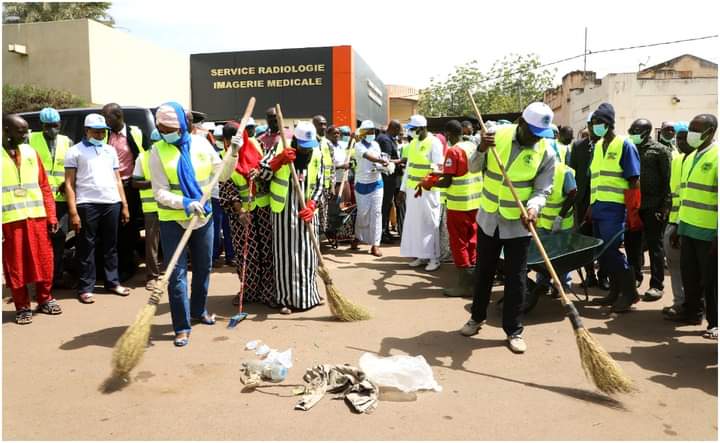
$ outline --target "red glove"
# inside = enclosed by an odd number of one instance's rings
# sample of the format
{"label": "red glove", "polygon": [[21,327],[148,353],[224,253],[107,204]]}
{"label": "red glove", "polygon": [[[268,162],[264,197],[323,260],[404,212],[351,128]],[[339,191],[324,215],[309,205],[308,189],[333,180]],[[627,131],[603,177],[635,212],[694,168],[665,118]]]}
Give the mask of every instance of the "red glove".
{"label": "red glove", "polygon": [[308,200],[306,203],[305,208],[300,210],[298,213],[299,218],[307,223],[311,223],[313,219],[314,213],[316,208],[316,204],[314,200]]}
{"label": "red glove", "polygon": [[641,203],[641,192],[639,188],[632,188],[624,191],[625,203],[627,211],[627,231],[639,231],[643,229],[643,223],[640,216],[639,211]]}
{"label": "red glove", "polygon": [[277,171],[281,167],[294,161],[296,157],[296,150],[293,148],[284,148],[280,153],[270,160],[269,165],[273,171]]}
{"label": "red glove", "polygon": [[429,174],[420,182],[420,186],[424,189],[429,191],[434,186],[438,183],[441,177],[439,175]]}

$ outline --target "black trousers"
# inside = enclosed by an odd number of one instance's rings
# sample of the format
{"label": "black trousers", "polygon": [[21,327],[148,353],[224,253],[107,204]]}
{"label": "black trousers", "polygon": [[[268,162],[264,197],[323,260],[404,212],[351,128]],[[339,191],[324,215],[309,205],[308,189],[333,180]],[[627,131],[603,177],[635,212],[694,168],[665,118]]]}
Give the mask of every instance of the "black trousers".
{"label": "black trousers", "polygon": [[708,241],[697,240],[686,236],[681,236],[681,258],[681,271],[685,301],[684,306],[690,318],[698,318],[703,316],[703,298],[706,305],[706,313],[709,327],[717,327],[717,267],[718,263],[717,252],[712,250],[712,242]]}
{"label": "black trousers", "polygon": [[640,210],[640,216],[644,226],[642,231],[626,232],[624,240],[629,264],[632,265],[636,275],[636,280],[642,281],[642,267],[644,263],[644,259],[643,242],[647,245],[650,260],[651,272],[650,287],[661,290],[664,290],[664,262],[665,254],[663,244],[663,236],[665,225],[664,220],[658,220],[655,216],[656,210]]}
{"label": "black trousers", "polygon": [[54,283],[62,281],[64,269],[64,255],[66,239],[69,228],[69,220],[68,207],[66,202],[55,202],[57,216],[59,230],[54,234],[50,234],[53,248],[54,268],[53,277]]}
{"label": "black trousers", "polygon": [[124,182],[124,190],[127,200],[130,217],[130,221],[124,225],[118,220],[118,249],[119,271],[122,281],[131,278],[137,270],[137,263],[135,259],[135,250],[140,240],[138,219],[142,217],[141,203],[138,190],[132,188],[129,184]]}
{"label": "black trousers", "polygon": [[112,289],[119,285],[118,269],[117,236],[121,203],[103,204],[86,203],[77,205],[78,214],[81,220],[81,230],[78,236],[77,251],[80,274],[78,289],[78,294],[92,293],[96,283],[96,247],[100,246],[99,254],[103,258],[102,265],[104,271],[105,289]]}
{"label": "black trousers", "polygon": [[[583,223],[581,220],[579,227],[578,233],[588,236],[593,237],[593,228],[592,221],[589,220]],[[594,262],[589,264],[585,265],[586,277],[588,279],[592,279],[592,277],[596,276],[595,271],[595,266]]]}
{"label": "black trousers", "polygon": [[382,213],[382,233],[385,234],[389,233],[389,216],[394,202],[395,194],[397,190],[397,179],[394,175],[390,176],[382,174],[383,184],[383,190]]}
{"label": "black trousers", "polygon": [[399,188],[395,192],[394,198],[397,220],[397,226],[398,232],[402,237],[402,232],[404,221],[406,209],[406,198],[404,193],[401,198]]}
{"label": "black trousers", "polygon": [[531,237],[524,237],[508,239],[500,239],[497,228],[492,237],[486,235],[482,230],[478,228],[477,241],[477,255],[475,271],[475,280],[472,309],[472,319],[478,322],[486,320],[486,318],[494,277],[501,251],[504,249],[504,291],[502,321],[503,329],[508,336],[521,334],[523,330],[522,319],[522,311],[525,299],[527,272],[527,259]]}

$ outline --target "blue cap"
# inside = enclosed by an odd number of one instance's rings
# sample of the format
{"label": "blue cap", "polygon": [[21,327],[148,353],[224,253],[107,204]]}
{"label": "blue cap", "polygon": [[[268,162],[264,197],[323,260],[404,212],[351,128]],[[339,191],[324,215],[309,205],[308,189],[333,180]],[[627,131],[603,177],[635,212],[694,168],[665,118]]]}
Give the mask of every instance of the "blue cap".
{"label": "blue cap", "polygon": [[255,127],[254,135],[257,137],[262,134],[263,134],[268,131],[268,126],[266,125],[259,125]]}
{"label": "blue cap", "polygon": [[681,132],[687,132],[689,131],[689,127],[687,122],[677,122],[676,124],[675,122],[674,128],[676,133]]}
{"label": "blue cap", "polygon": [[43,123],[60,123],[60,115],[58,111],[50,107],[45,107],[40,112],[40,121]]}

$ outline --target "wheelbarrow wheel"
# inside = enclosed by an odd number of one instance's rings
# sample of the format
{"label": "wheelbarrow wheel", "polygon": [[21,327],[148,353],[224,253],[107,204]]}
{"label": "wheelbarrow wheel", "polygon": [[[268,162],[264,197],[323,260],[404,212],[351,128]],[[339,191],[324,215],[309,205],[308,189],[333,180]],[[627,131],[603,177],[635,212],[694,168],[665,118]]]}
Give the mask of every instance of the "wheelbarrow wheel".
{"label": "wheelbarrow wheel", "polygon": [[526,292],[525,301],[523,307],[523,313],[527,314],[535,307],[539,300],[542,293],[543,287],[537,284],[532,280],[528,276],[526,286]]}

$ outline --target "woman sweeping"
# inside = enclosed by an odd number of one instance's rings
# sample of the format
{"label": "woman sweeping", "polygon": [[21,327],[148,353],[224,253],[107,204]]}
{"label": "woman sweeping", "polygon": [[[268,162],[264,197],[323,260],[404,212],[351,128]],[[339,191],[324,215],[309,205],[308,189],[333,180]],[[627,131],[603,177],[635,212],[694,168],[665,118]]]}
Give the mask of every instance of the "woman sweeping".
{"label": "woman sweeping", "polygon": [[[241,282],[241,290],[244,302],[259,302],[275,307],[275,282],[272,243],[272,218],[270,210],[269,185],[266,181],[248,180],[250,171],[258,169],[261,156],[251,158],[247,163],[239,161],[229,181],[222,183],[220,187],[220,201],[229,219],[233,245],[236,255],[236,269]],[[223,129],[223,140],[226,149],[230,146],[231,138],[236,135],[239,126],[238,122],[228,122]],[[233,299],[234,306],[239,304],[240,292]],[[240,157],[245,159],[245,154],[254,154],[243,149]]]}
{"label": "woman sweeping", "polygon": [[[309,235],[309,229],[314,229],[317,236],[317,216],[315,210],[322,195],[323,185],[322,155],[320,151],[315,128],[310,122],[300,122],[295,129],[292,141],[285,150],[280,142],[275,150],[268,152],[262,161],[258,179],[270,183],[270,203],[273,225],[273,254],[275,269],[275,279],[277,287],[276,303],[282,307],[281,314],[292,314],[292,309],[306,310],[320,304],[321,300],[316,281],[316,269],[318,260]],[[306,203],[306,209],[299,209],[296,193],[291,184],[292,178],[289,163],[294,163]]]}

